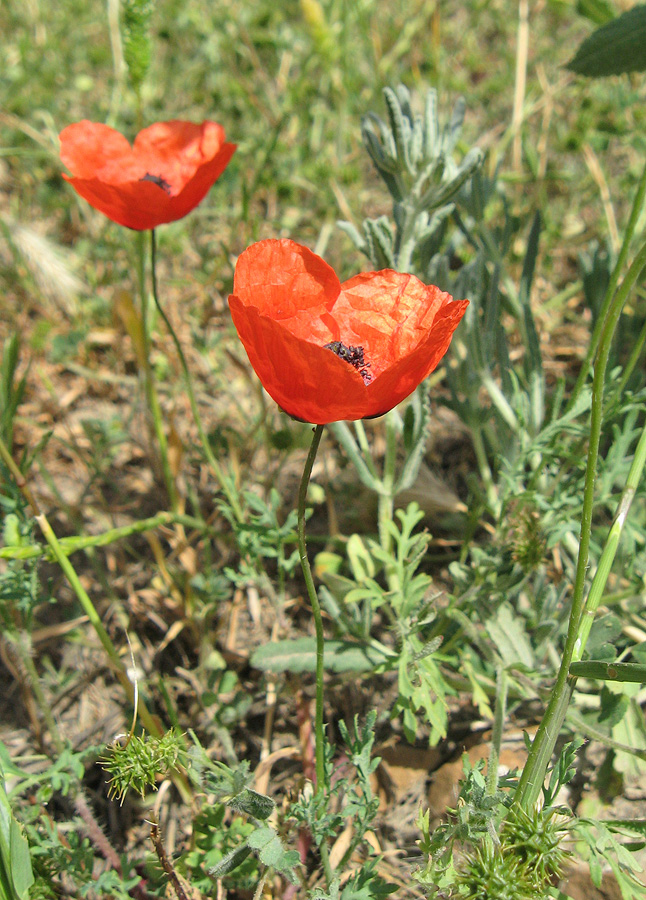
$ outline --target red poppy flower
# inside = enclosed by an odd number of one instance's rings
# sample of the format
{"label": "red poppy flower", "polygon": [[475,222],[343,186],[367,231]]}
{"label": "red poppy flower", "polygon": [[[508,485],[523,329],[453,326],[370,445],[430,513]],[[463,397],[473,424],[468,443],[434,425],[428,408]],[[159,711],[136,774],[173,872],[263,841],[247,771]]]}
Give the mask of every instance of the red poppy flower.
{"label": "red poppy flower", "polygon": [[66,127],[60,134],[61,160],[72,171],[72,177],[63,175],[84,199],[114,222],[136,230],[145,230],[182,218],[200,202],[226,167],[236,148],[234,144],[226,143],[224,129],[215,122],[194,123],[182,121],[160,122],[142,130],[137,136],[132,147],[122,134],[105,125],[84,120]]}
{"label": "red poppy flower", "polygon": [[436,367],[447,350],[453,334],[469,302],[454,300],[434,286],[426,286],[413,276],[389,270],[360,274],[341,284],[332,268],[310,250],[289,240],[265,240],[248,247],[239,257],[235,271],[233,293],[229,299],[233,321],[251,362],[264,387],[283,410],[294,417],[316,424],[378,416],[399,404]]}

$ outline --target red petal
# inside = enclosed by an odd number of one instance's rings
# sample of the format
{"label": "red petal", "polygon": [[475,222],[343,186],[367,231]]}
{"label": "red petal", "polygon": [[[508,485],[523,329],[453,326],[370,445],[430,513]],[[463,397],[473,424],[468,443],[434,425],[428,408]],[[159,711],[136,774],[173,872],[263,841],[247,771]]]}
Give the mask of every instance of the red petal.
{"label": "red petal", "polygon": [[210,164],[219,153],[225,142],[224,128],[213,122],[195,123],[175,120],[157,123],[141,131],[134,141],[133,150],[136,157],[146,171],[153,174],[162,176],[170,186],[172,194],[179,194],[203,166]]}
{"label": "red petal", "polygon": [[174,197],[168,197],[170,217],[163,220],[168,222],[176,220],[185,216],[202,201],[210,189],[226,168],[236,149],[236,144],[225,143],[214,158],[200,166],[191,180],[185,185],[180,193]]}
{"label": "red petal", "polygon": [[366,359],[371,361],[371,371],[375,377],[412,352],[425,340],[439,310],[452,299],[449,294],[441,291],[437,287],[425,285],[414,276],[389,270],[357,275],[343,284],[341,294],[332,312],[340,327],[342,341],[347,345],[362,345]]}
{"label": "red petal", "polygon": [[377,415],[397,405],[413,392],[418,385],[436,368],[448,349],[454,332],[469,304],[468,300],[446,302],[437,313],[425,339],[411,352],[403,356],[370,384],[371,404],[374,408],[369,415]]}
{"label": "red petal", "polygon": [[117,131],[103,124],[83,121],[69,125],[59,135],[61,160],[74,176],[85,179],[94,178],[103,168],[114,169],[115,173],[121,171],[127,172],[133,161],[132,149],[126,138]]}
{"label": "red petal", "polygon": [[80,196],[87,200],[93,207],[118,224],[137,230],[146,230],[181,217],[170,214],[169,209],[171,199],[163,190],[153,183],[136,181],[118,185],[110,184],[97,179],[82,179],[66,177]]}
{"label": "red petal", "polygon": [[239,297],[232,295],[229,300],[233,321],[254,369],[266,390],[284,411],[295,417],[311,423],[322,424],[345,419],[358,419],[371,414],[368,389],[359,373],[329,350],[293,335],[282,324],[262,315],[254,307],[247,307]]}
{"label": "red petal", "polygon": [[[320,258],[291,241],[263,241],[248,248],[239,259],[234,278],[234,294],[229,298],[233,320],[254,368],[267,391],[287,413],[316,424],[381,415],[404,400],[436,366],[446,352],[453,333],[469,302],[455,300],[434,286],[426,286],[414,276],[387,270],[357,276],[340,287],[333,271]],[[359,371],[324,346],[332,340],[339,340],[348,347],[361,347],[371,381],[366,385]]]}
{"label": "red petal", "polygon": [[304,247],[288,239],[260,241],[247,248],[238,259],[235,270],[233,292],[246,305],[256,307],[260,314],[268,315],[275,319],[281,319],[297,316],[304,310],[312,310],[319,306],[322,313],[333,306],[339,295],[341,285],[333,269],[319,257]]}

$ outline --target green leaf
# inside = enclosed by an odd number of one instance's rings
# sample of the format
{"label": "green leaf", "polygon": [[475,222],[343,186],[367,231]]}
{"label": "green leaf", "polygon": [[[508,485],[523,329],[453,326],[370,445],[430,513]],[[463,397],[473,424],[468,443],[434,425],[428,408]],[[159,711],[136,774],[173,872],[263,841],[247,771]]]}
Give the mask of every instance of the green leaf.
{"label": "green leaf", "polygon": [[236,811],[248,814],[257,819],[264,820],[268,818],[275,808],[275,804],[272,799],[249,788],[245,788],[238,794],[227,801],[227,806]]}
{"label": "green leaf", "polygon": [[597,25],[603,25],[615,18],[616,14],[616,10],[613,4],[607,0],[578,0],[576,9],[578,14],[588,19]]}
{"label": "green leaf", "polygon": [[598,718],[599,723],[604,723],[606,727],[611,729],[622,720],[626,714],[629,703],[629,698],[622,693],[618,693],[610,690],[604,685],[600,692],[600,708]]}
{"label": "green leaf", "polygon": [[509,604],[503,602],[497,610],[495,618],[490,619],[485,626],[489,635],[500,655],[504,665],[508,667],[516,665],[520,663],[530,669],[534,666],[533,653],[526,634],[523,620],[516,616]]}
{"label": "green leaf", "polygon": [[286,851],[280,838],[274,829],[266,826],[255,830],[247,840],[248,846],[257,852],[261,862],[276,869],[295,883],[296,879],[292,869],[300,862],[300,854],[296,851]]}
{"label": "green leaf", "polygon": [[13,814],[4,788],[4,784],[0,784],[0,900],[26,900],[29,889],[34,880],[31,864],[29,846],[20,826]]}
{"label": "green leaf", "polygon": [[[600,617],[593,622],[588,640],[586,646],[586,652],[588,656],[597,659],[606,659],[610,660],[615,659],[617,654],[614,645],[622,630],[622,622],[618,617],[612,614],[607,614]],[[612,650],[612,656],[607,655],[609,646]]]}
{"label": "green leaf", "polygon": [[592,77],[600,77],[637,71],[641,72],[646,71],[646,5],[638,5],[596,30],[581,44],[572,60],[567,64],[567,68],[576,73]]}
{"label": "green leaf", "polygon": [[[316,672],[316,642],[314,637],[306,637],[293,640],[270,642],[254,652],[251,657],[251,665],[263,671],[300,673],[301,672]],[[373,646],[341,640],[325,641],[325,669],[338,673],[371,671],[391,658]]]}

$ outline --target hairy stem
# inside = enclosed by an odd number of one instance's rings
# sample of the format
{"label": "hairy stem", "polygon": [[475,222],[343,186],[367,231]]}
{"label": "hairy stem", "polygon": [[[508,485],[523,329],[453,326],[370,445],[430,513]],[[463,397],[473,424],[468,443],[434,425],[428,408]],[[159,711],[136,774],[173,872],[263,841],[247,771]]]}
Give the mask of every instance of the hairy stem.
{"label": "hairy stem", "polygon": [[242,521],[243,516],[238,497],[230,481],[226,476],[214,455],[204,430],[196,399],[191,376],[183,349],[175,331],[159,300],[157,285],[156,268],[156,243],[155,230],[151,229],[151,255],[152,293],[155,304],[170,334],[174,344],[180,361],[189,401],[204,453],[213,473],[238,521]]}
{"label": "hairy stem", "polygon": [[[308,557],[305,534],[305,517],[307,492],[313,466],[321,440],[324,425],[317,425],[314,429],[312,441],[299,487],[297,521],[299,556],[308,594],[313,612],[316,637],[316,690],[315,713],[315,755],[316,787],[317,791],[327,791],[325,773],[325,735],[323,719],[324,713],[324,635],[321,608],[316,590]],[[331,882],[332,874],[327,853],[327,847],[322,842],[321,851],[327,882]]]}

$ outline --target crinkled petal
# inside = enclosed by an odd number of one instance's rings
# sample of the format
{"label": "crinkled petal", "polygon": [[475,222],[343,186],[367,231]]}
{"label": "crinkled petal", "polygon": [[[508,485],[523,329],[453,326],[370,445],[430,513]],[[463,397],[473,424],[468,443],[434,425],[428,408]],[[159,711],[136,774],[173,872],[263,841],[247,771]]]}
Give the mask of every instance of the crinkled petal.
{"label": "crinkled petal", "polygon": [[302,246],[288,239],[275,240],[264,240],[251,245],[240,256],[236,264],[233,293],[246,305],[253,305],[260,312],[278,320],[298,316],[308,311],[314,314],[318,308],[321,313],[333,306],[339,295],[341,286],[334,270],[318,256]]}
{"label": "crinkled petal", "polygon": [[101,172],[107,180],[114,180],[118,183],[129,178],[134,160],[132,148],[127,140],[122,134],[106,125],[83,120],[66,127],[59,135],[61,160],[74,176],[83,179],[93,179]]}
{"label": "crinkled petal", "polygon": [[434,318],[432,325],[425,337],[412,351],[403,355],[373,381],[369,386],[372,405],[376,408],[369,415],[378,415],[379,409],[384,412],[397,405],[412,393],[415,389],[437,366],[448,350],[453,334],[469,304],[469,300],[455,301],[451,300],[443,305]]}
{"label": "crinkled petal", "polygon": [[202,167],[207,166],[218,156],[225,143],[224,129],[218,124],[213,122],[196,123],[174,120],[156,123],[141,131],[134,140],[133,150],[135,157],[143,163],[150,174],[159,175],[170,185],[170,194],[179,194]]}
{"label": "crinkled petal", "polygon": [[253,307],[247,307],[239,297],[232,295],[229,300],[233,321],[253,368],[267,391],[283,410],[294,417],[316,424],[323,424],[344,419],[359,419],[370,414],[368,389],[359,373],[351,366],[337,357],[331,350],[308,342],[292,334],[281,322],[262,315]]}
{"label": "crinkled petal", "polygon": [[[333,271],[318,256],[290,241],[261,241],[247,249],[239,259],[234,278],[234,293],[229,299],[234,322],[253,367],[267,391],[285,411],[298,418],[317,424],[381,415],[403,401],[440,362],[469,301],[455,301],[435,286],[426,286],[414,276],[387,270],[359,275],[340,286]],[[340,355],[325,346],[333,342],[339,345],[334,348]]]}
{"label": "crinkled petal", "polygon": [[343,284],[340,295],[332,313],[340,327],[341,339],[346,344],[362,344],[366,358],[370,360],[375,377],[412,352],[425,340],[439,310],[453,299],[434,285],[428,286],[412,275],[388,270],[359,274]]}

